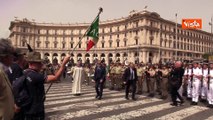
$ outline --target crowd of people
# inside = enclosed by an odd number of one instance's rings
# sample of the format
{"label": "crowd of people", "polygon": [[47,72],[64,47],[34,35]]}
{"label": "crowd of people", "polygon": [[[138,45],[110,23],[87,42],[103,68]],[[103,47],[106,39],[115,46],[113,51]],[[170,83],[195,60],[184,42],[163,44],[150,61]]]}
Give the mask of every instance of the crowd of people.
{"label": "crowd of people", "polygon": [[81,88],[82,84],[89,85],[93,84],[95,88],[96,94],[95,98],[99,100],[103,99],[103,88],[106,87],[112,90],[120,90],[125,89],[125,99],[129,100],[129,93],[131,92],[132,100],[137,100],[137,95],[148,93],[148,97],[153,97],[157,94],[161,95],[161,99],[167,99],[170,94],[172,102],[171,105],[176,106],[182,105],[184,102],[184,96],[191,101],[191,105],[197,105],[199,101],[201,102],[205,102],[209,108],[213,108],[213,63],[206,63],[202,61],[194,61],[194,62],[185,64],[180,61],[175,61],[174,63],[166,64],[153,64],[149,63],[147,64],[141,63],[135,64],[126,62],[122,63],[117,62],[106,65],[104,61],[97,60],[94,64],[84,63],[83,65],[81,59],[75,64],[69,65],[70,59],[69,55],[62,60],[60,64],[56,63],[43,65],[44,61],[41,58],[41,53],[34,51],[32,51],[25,53],[19,48],[14,48],[8,39],[0,39],[0,119],[7,120],[32,120],[36,119],[43,120],[45,119],[44,100],[45,102],[45,91],[44,84],[46,83],[60,80],[61,76],[66,77],[66,75],[71,76],[72,80],[72,93],[77,96],[82,94]]}

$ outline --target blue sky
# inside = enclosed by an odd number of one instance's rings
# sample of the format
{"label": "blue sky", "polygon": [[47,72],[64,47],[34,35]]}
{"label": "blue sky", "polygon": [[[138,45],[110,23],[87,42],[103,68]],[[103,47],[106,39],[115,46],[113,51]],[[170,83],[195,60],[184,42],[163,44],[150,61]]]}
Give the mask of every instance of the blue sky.
{"label": "blue sky", "polygon": [[0,37],[8,37],[10,33],[8,29],[10,24],[10,21],[14,20],[15,15],[18,19],[27,18],[30,20],[33,19],[37,22],[69,23],[81,23],[85,22],[89,23],[93,20],[97,13],[99,7],[103,7],[103,12],[100,19],[102,21],[106,21],[104,20],[119,18],[128,16],[129,12],[132,10],[136,10],[140,11],[143,10],[144,6],[148,6],[147,10],[152,11],[159,13],[161,17],[166,19],[175,21],[175,13],[179,14],[178,15],[178,23],[181,23],[182,18],[201,18],[203,21],[203,30],[209,32],[210,32],[210,28],[209,23],[213,14],[213,0],[0,0]]}

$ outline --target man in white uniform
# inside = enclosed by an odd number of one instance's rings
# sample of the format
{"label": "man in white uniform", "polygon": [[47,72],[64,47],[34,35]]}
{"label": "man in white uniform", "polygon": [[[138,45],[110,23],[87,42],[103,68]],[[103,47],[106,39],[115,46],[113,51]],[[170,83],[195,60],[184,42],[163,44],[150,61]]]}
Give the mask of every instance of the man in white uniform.
{"label": "man in white uniform", "polygon": [[193,78],[190,77],[192,73],[192,64],[191,63],[187,65],[189,66],[185,69],[184,76],[187,82],[187,99],[191,99],[192,97],[192,86],[191,88],[192,84],[191,79]]}
{"label": "man in white uniform", "polygon": [[81,93],[81,89],[82,81],[86,80],[85,79],[85,73],[83,67],[81,65],[81,61],[78,61],[77,65],[76,66],[75,68],[74,66],[73,74],[73,78],[72,93],[75,95],[80,95]]}
{"label": "man in white uniform", "polygon": [[203,76],[201,86],[201,99],[205,101],[207,98],[207,89],[208,91],[207,87],[208,73],[208,65],[209,64],[205,63],[204,62],[202,72]]}
{"label": "man in white uniform", "polygon": [[198,66],[198,62],[194,62],[193,67],[194,65],[192,75],[193,78],[192,81],[192,101],[191,105],[197,105],[198,104],[199,94],[200,82],[201,84],[202,71]]}
{"label": "man in white uniform", "polygon": [[207,94],[208,106],[206,107],[213,108],[213,63],[210,63],[210,70],[208,72],[207,87]]}

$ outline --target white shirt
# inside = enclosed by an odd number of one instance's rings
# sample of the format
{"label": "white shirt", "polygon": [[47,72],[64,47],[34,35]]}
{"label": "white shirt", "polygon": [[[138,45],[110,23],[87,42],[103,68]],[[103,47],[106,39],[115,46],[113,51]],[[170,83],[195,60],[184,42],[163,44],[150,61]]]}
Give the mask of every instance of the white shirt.
{"label": "white shirt", "polygon": [[[202,76],[202,69],[201,69],[197,67],[198,68],[193,68],[193,74],[197,76]],[[193,80],[199,80],[199,78],[194,76],[193,75]]]}

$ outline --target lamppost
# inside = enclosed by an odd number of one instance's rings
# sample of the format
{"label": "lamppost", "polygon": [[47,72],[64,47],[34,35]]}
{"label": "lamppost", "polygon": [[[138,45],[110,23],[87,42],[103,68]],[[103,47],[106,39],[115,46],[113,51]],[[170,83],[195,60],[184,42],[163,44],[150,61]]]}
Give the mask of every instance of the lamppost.
{"label": "lamppost", "polygon": [[160,24],[159,35],[160,33],[159,44],[159,49],[158,53],[159,57],[159,63],[161,60],[161,53],[160,55],[161,51],[161,36],[162,38],[161,33],[161,26]]}
{"label": "lamppost", "polygon": [[176,38],[175,36],[175,44],[176,42],[175,46],[176,44],[175,49],[175,60],[177,60],[177,12],[175,15],[176,19],[175,30],[176,28],[175,33]]}
{"label": "lamppost", "polygon": [[[211,22],[210,20],[209,24],[211,28],[211,38],[213,41],[213,15],[211,18]],[[213,49],[211,49],[211,54],[213,54]],[[211,42],[212,42],[212,41],[211,40]]]}

